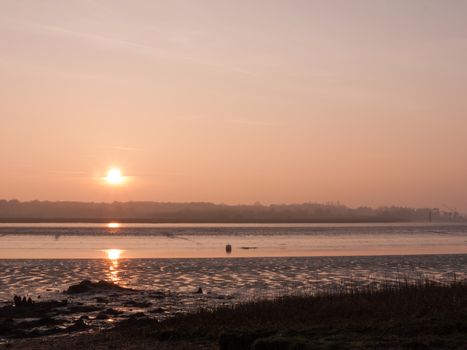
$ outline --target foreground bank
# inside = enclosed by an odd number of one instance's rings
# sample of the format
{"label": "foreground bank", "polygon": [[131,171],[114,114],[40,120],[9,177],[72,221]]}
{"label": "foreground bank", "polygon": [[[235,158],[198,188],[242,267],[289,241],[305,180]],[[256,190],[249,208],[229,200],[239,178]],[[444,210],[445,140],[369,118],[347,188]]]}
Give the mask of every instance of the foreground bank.
{"label": "foreground bank", "polygon": [[467,285],[464,281],[447,284],[425,281],[416,283],[398,283],[370,289],[331,290],[314,296],[288,296],[270,300],[259,301],[176,316],[161,322],[146,318],[130,318],[119,323],[115,328],[105,331],[76,333],[53,337],[16,340],[2,346],[11,349],[61,349],[65,348],[110,349],[311,349],[353,348],[357,349],[372,348],[395,349],[464,349],[467,345]]}

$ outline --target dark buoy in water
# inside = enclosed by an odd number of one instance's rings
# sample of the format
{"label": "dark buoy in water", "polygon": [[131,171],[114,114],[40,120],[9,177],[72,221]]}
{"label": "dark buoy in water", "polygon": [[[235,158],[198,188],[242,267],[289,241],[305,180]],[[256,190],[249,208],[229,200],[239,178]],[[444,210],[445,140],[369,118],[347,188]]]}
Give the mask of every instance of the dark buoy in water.
{"label": "dark buoy in water", "polygon": [[226,252],[227,254],[231,254],[232,250],[232,246],[229,244],[227,244],[226,247]]}

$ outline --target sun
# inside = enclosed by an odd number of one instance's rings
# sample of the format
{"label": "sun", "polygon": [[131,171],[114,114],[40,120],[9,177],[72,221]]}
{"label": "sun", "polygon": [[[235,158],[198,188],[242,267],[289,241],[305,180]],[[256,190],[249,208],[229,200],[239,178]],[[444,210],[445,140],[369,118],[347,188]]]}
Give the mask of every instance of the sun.
{"label": "sun", "polygon": [[107,249],[109,250],[105,250],[106,254],[107,254],[107,258],[110,260],[118,260],[120,258],[121,254],[123,251],[119,249]]}
{"label": "sun", "polygon": [[108,184],[115,185],[121,184],[124,180],[124,177],[123,177],[120,169],[118,168],[113,168],[109,169],[105,178],[105,180]]}

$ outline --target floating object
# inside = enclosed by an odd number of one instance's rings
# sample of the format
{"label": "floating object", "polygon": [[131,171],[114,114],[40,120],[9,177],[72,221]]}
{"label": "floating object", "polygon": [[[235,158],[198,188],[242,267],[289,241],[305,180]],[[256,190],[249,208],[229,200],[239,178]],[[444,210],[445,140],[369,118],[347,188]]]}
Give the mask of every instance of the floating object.
{"label": "floating object", "polygon": [[229,254],[232,252],[232,246],[229,244],[227,244],[226,247],[226,253]]}

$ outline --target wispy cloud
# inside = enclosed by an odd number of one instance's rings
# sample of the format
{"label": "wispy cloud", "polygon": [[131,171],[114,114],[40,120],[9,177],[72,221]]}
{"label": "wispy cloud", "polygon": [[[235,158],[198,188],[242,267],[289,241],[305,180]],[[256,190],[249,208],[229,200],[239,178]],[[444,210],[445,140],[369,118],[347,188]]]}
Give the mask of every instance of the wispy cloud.
{"label": "wispy cloud", "polygon": [[22,32],[27,31],[32,33],[52,37],[60,37],[69,40],[75,40],[105,48],[106,47],[124,51],[130,54],[147,56],[155,58],[207,67],[211,69],[231,72],[243,77],[255,77],[256,73],[248,69],[234,65],[219,62],[216,60],[193,51],[193,48],[199,48],[199,45],[194,46],[191,44],[199,39],[190,36],[188,31],[185,32],[185,39],[181,41],[178,35],[174,35],[169,31],[158,31],[157,45],[150,45],[132,40],[123,39],[106,34],[85,30],[80,30],[74,29],[61,25],[55,25],[33,21],[15,18],[1,17],[2,26],[7,26],[10,30],[17,30]]}

